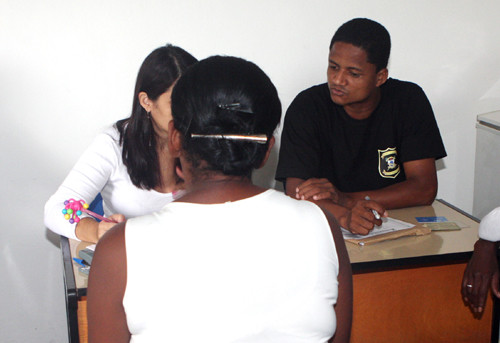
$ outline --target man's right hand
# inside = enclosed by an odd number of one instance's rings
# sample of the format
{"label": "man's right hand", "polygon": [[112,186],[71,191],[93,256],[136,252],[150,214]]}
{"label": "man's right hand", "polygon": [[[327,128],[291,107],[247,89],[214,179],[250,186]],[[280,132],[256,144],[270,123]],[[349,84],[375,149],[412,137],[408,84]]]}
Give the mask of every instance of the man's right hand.
{"label": "man's right hand", "polygon": [[376,226],[382,225],[382,219],[376,219],[375,215],[372,210],[376,211],[382,217],[387,217],[387,212],[379,203],[369,200],[361,200],[356,202],[356,203],[352,209],[346,211],[338,217],[339,223],[343,228],[355,234],[366,235]]}

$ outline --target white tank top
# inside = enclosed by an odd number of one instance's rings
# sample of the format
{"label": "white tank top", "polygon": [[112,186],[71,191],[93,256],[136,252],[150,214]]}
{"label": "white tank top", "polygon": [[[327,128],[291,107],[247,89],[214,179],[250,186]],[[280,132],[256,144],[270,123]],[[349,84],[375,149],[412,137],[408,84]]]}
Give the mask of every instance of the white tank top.
{"label": "white tank top", "polygon": [[208,205],[177,202],[171,203],[158,212],[129,220],[126,225],[127,283],[123,301],[132,342],[259,342],[302,343],[325,342],[335,333],[336,319],[333,307],[338,296],[338,260],[333,239],[327,220],[320,208],[310,202],[294,200],[275,190],[268,190],[256,196],[239,201]]}

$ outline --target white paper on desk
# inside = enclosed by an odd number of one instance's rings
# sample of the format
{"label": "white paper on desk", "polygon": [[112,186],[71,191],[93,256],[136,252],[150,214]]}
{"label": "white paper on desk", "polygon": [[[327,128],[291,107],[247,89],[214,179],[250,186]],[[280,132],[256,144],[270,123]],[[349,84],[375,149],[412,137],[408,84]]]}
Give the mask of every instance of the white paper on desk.
{"label": "white paper on desk", "polygon": [[381,226],[375,226],[373,230],[367,235],[362,235],[354,234],[341,227],[344,239],[361,239],[371,237],[390,232],[398,231],[411,228],[416,225],[409,223],[403,221],[388,217],[383,217]]}

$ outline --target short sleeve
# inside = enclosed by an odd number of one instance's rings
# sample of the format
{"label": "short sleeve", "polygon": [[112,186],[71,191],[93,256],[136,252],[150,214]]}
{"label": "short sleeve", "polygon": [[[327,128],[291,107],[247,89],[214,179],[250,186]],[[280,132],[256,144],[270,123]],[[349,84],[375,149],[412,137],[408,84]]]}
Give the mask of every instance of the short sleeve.
{"label": "short sleeve", "polygon": [[317,105],[314,101],[303,92],[297,96],[289,107],[286,113],[281,139],[280,147],[279,160],[276,175],[276,180],[281,181],[285,181],[287,177],[292,177],[306,179],[310,178],[317,174],[321,159],[321,155],[319,137],[317,130],[317,118],[314,110]]}
{"label": "short sleeve", "polygon": [[399,150],[401,162],[405,162],[429,158],[439,159],[446,156],[446,152],[434,114],[430,102],[422,89],[418,86],[409,82],[406,90],[407,94],[403,95],[402,98],[405,103],[405,108],[404,113],[398,114],[403,116],[401,141],[400,152]]}
{"label": "short sleeve", "polygon": [[498,207],[492,211],[482,219],[479,228],[479,238],[489,241],[494,242],[500,241],[500,207]]}

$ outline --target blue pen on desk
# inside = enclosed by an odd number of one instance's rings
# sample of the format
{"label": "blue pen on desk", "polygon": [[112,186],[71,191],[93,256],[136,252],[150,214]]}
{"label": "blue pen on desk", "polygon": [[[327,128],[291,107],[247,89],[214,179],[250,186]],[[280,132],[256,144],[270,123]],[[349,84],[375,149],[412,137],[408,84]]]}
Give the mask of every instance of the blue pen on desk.
{"label": "blue pen on desk", "polygon": [[[373,209],[371,210],[377,220],[380,220],[381,219],[380,214],[375,210]],[[369,201],[370,200],[371,200],[369,196],[365,196],[365,200]]]}
{"label": "blue pen on desk", "polygon": [[73,260],[77,263],[83,267],[87,267],[89,266],[87,262],[86,263],[83,259],[75,258],[74,256]]}

